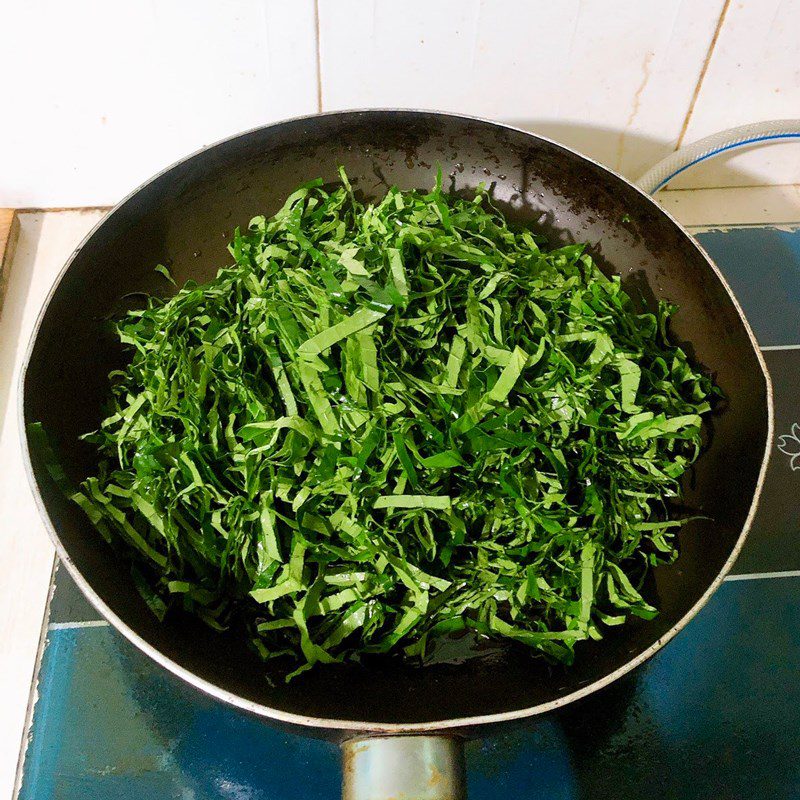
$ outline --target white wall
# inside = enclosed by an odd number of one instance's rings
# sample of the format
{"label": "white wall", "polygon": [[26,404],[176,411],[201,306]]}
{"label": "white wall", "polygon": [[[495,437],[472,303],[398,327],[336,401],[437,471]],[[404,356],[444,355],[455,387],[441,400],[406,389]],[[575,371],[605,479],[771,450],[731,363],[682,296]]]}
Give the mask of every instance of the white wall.
{"label": "white wall", "polygon": [[260,0],[31,0],[0,0],[0,75],[4,75],[0,119],[0,205],[53,207],[113,204],[150,175],[196,149],[231,134],[269,121],[317,111],[317,76],[314,1],[264,2]]}
{"label": "white wall", "polygon": [[[631,177],[679,145],[724,127],[765,118],[800,117],[800,0],[391,0],[0,0],[0,74],[5,75],[0,114],[0,205],[50,207],[112,204],[154,172],[197,148],[237,131],[289,116],[350,107],[401,106],[445,109],[508,121],[565,142]],[[800,182],[800,143],[785,143],[715,161],[681,178],[680,187]]]}

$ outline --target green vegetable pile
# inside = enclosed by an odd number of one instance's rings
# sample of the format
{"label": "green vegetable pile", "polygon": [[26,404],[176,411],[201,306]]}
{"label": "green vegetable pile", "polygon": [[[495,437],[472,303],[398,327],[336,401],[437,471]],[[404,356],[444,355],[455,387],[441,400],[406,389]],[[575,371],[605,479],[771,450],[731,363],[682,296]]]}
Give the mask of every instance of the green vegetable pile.
{"label": "green vegetable pile", "polygon": [[571,662],[576,644],[633,615],[649,618],[658,613],[639,593],[648,567],[674,560],[680,520],[668,518],[666,502],[679,496],[679,480],[701,450],[701,420],[716,390],[669,339],[666,326],[673,308],[662,302],[656,313],[638,313],[617,279],[604,277],[580,244],[547,250],[540,236],[508,225],[482,189],[470,200],[448,195],[438,185],[429,193],[391,190],[375,205],[360,202],[342,171],[342,185],[331,190],[314,180],[295,191],[273,218],[256,217],[229,247],[234,263],[204,285],[189,283],[168,300],[153,299],[118,322],[119,339],[132,353],[128,366],[111,374],[113,412],[88,439],[97,444],[104,462],[73,496],[103,536],[129,553],[137,586],[159,617],[177,604],[219,629],[244,627],[264,659],[284,656],[288,678],[315,665],[392,651],[423,660],[438,636],[466,631],[523,643],[554,659]]}

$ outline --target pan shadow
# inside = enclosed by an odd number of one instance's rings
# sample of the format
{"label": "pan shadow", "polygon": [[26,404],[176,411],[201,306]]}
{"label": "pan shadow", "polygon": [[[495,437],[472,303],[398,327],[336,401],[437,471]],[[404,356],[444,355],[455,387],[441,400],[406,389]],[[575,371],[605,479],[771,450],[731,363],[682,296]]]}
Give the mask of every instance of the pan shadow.
{"label": "pan shadow", "polygon": [[[502,122],[545,137],[593,159],[635,183],[640,176],[657,162],[675,151],[674,142],[621,129],[598,126],[583,123],[559,122],[532,117],[503,119]],[[738,167],[731,167],[730,161],[738,150],[730,154],[722,154],[714,159],[716,163],[725,165],[725,170],[739,186],[763,184],[762,179]]]}

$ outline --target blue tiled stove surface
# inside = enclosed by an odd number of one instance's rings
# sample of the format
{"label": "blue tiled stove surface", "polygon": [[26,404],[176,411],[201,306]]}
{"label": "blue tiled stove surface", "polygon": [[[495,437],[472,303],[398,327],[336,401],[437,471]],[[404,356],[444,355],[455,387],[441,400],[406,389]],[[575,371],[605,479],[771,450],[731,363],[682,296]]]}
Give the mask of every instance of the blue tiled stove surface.
{"label": "blue tiled stove surface", "polygon": [[[747,543],[729,579],[687,629],[643,667],[582,702],[468,745],[470,800],[520,797],[555,800],[686,798],[800,798],[800,450],[800,407],[797,390],[800,367],[800,228],[740,227],[696,234],[729,279],[761,343],[775,386],[777,446],[769,469],[762,503]],[[57,569],[38,681],[38,693],[24,764],[19,800],[308,800],[339,797],[340,771],[336,745],[287,734],[197,693],[155,665],[99,620],[63,570]]]}

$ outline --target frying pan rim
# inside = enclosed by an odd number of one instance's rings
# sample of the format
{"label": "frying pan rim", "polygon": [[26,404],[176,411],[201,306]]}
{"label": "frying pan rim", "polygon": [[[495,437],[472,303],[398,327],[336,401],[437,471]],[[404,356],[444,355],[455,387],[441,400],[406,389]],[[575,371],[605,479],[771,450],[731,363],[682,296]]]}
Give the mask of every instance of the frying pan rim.
{"label": "frying pan rim", "polygon": [[[758,506],[774,439],[774,415],[772,383],[763,355],[748,321],[728,282],[704,249],[668,211],[630,180],[595,160],[545,136],[508,124],[475,116],[443,111],[413,108],[360,108],[302,115],[251,128],[224,138],[198,149],[161,170],[131,191],[105,214],[75,248],[56,277],[39,311],[26,348],[17,387],[19,432],[25,472],[40,516],[59,557],[72,578],[97,611],[134,646],[162,667],[205,694],[254,715],[288,725],[353,733],[390,734],[416,734],[446,731],[451,734],[468,729],[535,716],[552,711],[589,695],[607,686],[645,662],[683,629],[705,605],[724,580],[742,549]],[[97,231],[137,194],[175,168],[212,148],[255,133],[284,125],[330,117],[357,117],[362,115],[399,113],[445,117],[507,130],[540,140],[593,165],[628,185],[649,202],[654,210],[668,219],[703,257],[727,293],[746,331],[764,379],[766,392],[767,428],[762,462],[747,516],[729,557],[712,583],[688,611],[662,636],[641,653],[615,670],[577,690],[557,699],[516,710],[423,722],[389,723],[316,717],[284,711],[234,694],[182,667],[144,639],[117,616],[97,594],[72,560],[60,540],[41,496],[33,470],[25,426],[25,381],[38,334],[51,303],[76,257]]]}

